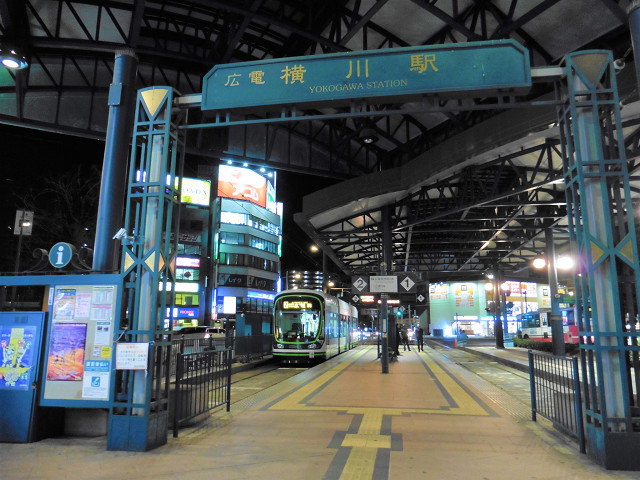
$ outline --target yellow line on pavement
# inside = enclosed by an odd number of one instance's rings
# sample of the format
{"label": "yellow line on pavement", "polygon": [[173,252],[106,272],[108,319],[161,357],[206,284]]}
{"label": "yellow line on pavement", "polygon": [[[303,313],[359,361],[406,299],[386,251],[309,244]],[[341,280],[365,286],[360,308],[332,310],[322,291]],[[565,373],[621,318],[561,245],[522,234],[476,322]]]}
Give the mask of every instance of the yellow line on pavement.
{"label": "yellow line on pavement", "polygon": [[399,415],[403,413],[453,415],[476,415],[485,416],[490,415],[453,377],[446,372],[434,358],[433,353],[421,352],[420,356],[426,357],[425,362],[442,387],[446,390],[457,406],[449,408],[372,408],[343,405],[322,406],[317,404],[307,405],[305,399],[321,389],[338,375],[360,359],[370,349],[362,349],[353,353],[350,359],[341,362],[285,397],[280,401],[271,406],[269,410],[286,410],[297,411],[310,409],[317,411],[346,411],[350,414],[366,414],[374,410],[384,412],[380,415]]}

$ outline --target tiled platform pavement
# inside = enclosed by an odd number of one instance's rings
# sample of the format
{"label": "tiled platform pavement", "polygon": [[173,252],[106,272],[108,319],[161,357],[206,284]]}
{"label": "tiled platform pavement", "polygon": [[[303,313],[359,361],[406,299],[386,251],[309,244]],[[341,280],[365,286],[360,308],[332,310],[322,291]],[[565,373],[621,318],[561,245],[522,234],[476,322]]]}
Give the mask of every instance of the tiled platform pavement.
{"label": "tiled platform pavement", "polygon": [[390,374],[382,374],[375,347],[360,347],[236,403],[230,413],[220,412],[194,427],[183,430],[177,440],[170,438],[167,445],[146,453],[110,452],[105,450],[106,439],[51,439],[24,445],[0,445],[2,479],[249,479],[412,479],[416,478],[452,480],[546,479],[638,479],[638,472],[607,472],[578,452],[574,443],[555,433],[546,425],[530,422],[527,404],[507,392],[521,380],[509,380],[501,387],[487,381],[510,376],[500,372],[480,371],[478,376],[462,365],[477,363],[457,351],[444,351],[427,348],[425,352],[408,351],[390,365]]}

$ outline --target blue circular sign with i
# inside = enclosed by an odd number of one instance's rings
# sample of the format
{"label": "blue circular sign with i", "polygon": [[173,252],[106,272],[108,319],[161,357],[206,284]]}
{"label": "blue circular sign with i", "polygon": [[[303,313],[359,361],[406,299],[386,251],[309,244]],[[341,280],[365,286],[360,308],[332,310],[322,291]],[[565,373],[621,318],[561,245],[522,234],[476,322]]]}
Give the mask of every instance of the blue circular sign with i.
{"label": "blue circular sign with i", "polygon": [[69,264],[73,255],[75,249],[73,245],[63,242],[59,242],[52,247],[49,253],[49,260],[52,266],[56,268],[61,268]]}

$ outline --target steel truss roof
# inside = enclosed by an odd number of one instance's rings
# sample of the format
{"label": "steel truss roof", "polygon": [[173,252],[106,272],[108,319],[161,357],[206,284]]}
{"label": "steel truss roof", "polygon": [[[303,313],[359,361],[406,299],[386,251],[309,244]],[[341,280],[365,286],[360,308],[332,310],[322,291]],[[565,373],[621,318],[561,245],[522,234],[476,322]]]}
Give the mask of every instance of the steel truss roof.
{"label": "steel truss roof", "polygon": [[[27,54],[31,67],[16,74],[0,69],[0,122],[102,139],[106,130],[108,89],[112,79],[114,52],[131,48],[139,59],[137,86],[170,85],[184,95],[200,93],[203,75],[217,64],[346,51],[512,38],[530,50],[533,66],[556,65],[568,52],[589,48],[611,49],[616,57],[632,61],[625,0],[584,0],[577,2],[554,0],[287,0],[54,0],[0,0],[0,42],[17,46]],[[550,225],[561,231],[564,225],[563,189],[557,182],[560,167],[553,135],[523,150],[529,132],[546,129],[554,117],[529,111],[505,121],[502,106],[490,98],[476,98],[455,102],[436,99],[438,109],[424,110],[410,104],[384,105],[368,102],[359,117],[342,108],[305,110],[303,115],[316,116],[317,120],[200,130],[187,136],[189,157],[192,163],[219,162],[220,158],[238,158],[257,164],[340,179],[351,179],[397,168],[415,161],[448,163],[451,171],[425,180],[420,188],[399,198],[386,196],[377,203],[391,203],[396,267],[434,272],[475,272],[497,261],[514,271],[522,269],[532,254],[542,248],[541,230]],[[379,207],[319,222],[308,216],[300,220],[318,241],[324,240],[328,253],[346,271],[374,271],[380,258],[378,233]],[[637,173],[638,129],[631,114],[625,131],[632,175]],[[622,73],[631,72],[621,99],[626,106],[638,98],[635,77],[628,66]],[[550,85],[536,84],[524,101],[544,100],[550,93]],[[368,145],[359,137],[362,128],[374,128],[380,141]],[[190,114],[190,122],[201,123],[211,120],[204,115]],[[240,120],[261,118],[253,114]]]}

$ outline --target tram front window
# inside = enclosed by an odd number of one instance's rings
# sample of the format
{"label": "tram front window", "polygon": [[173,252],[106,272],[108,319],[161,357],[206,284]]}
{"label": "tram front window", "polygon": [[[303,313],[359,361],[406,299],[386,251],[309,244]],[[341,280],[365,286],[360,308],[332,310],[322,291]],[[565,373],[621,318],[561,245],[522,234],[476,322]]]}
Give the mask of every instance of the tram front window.
{"label": "tram front window", "polygon": [[277,338],[286,341],[292,341],[307,342],[314,341],[317,337],[320,324],[319,315],[317,311],[309,311],[295,312],[278,310],[276,313],[276,323],[275,330]]}

